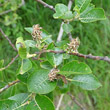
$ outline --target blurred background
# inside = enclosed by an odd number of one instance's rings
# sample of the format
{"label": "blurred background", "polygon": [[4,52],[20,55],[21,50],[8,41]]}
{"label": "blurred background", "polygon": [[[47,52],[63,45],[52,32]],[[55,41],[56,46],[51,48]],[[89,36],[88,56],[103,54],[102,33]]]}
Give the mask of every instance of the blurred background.
{"label": "blurred background", "polygon": [[[25,4],[22,5],[22,0],[0,0],[0,28],[2,28],[4,32],[11,40],[15,45],[16,39],[16,38],[21,36],[22,37],[26,40],[27,39],[32,39],[30,34],[25,31],[24,28],[27,27],[32,27],[34,24],[38,24],[46,30],[51,34],[52,34],[52,39],[56,41],[58,34],[60,28],[61,20],[55,20],[53,17],[53,11],[47,8],[45,8],[34,0],[25,0]],[[93,3],[98,7],[102,7],[105,11],[105,12],[107,19],[105,20],[87,24],[81,23],[79,21],[73,22],[71,23],[74,29],[72,33],[73,38],[74,38],[78,36],[80,38],[81,44],[79,48],[79,52],[85,54],[90,54],[101,56],[109,56],[110,58],[110,0],[92,0],[92,4]],[[87,91],[83,90],[78,87],[74,86],[71,89],[71,91],[78,101],[88,110],[110,110],[110,66],[107,62],[101,61],[96,61],[88,59],[84,59],[75,57],[72,59],[77,59],[86,63],[90,66],[92,70],[94,75],[96,75],[99,80],[102,84],[102,87],[94,91]],[[9,44],[7,40],[3,37],[1,33],[0,34],[0,69],[2,66],[1,61],[3,58],[4,62],[4,66],[7,65],[16,54],[16,53]],[[7,83],[12,81],[16,79],[16,75],[18,66],[18,61],[16,60],[9,68],[1,72],[0,73],[0,88],[7,84]],[[2,94],[0,94],[0,100],[21,92],[27,92],[27,88],[25,84],[21,83],[17,85],[10,88]],[[73,102],[71,100],[68,95],[64,95],[63,102],[62,100],[61,110],[80,110],[80,108]],[[63,3],[67,5],[69,0],[43,0],[46,2],[51,5],[55,6],[58,3]],[[54,93],[55,97],[54,100],[55,104],[57,103],[62,92],[58,90],[60,89],[56,89]],[[64,32],[63,37],[63,39],[67,39],[68,41],[68,37]],[[74,2],[72,8],[72,10],[74,6]],[[13,11],[8,11],[11,10]]]}

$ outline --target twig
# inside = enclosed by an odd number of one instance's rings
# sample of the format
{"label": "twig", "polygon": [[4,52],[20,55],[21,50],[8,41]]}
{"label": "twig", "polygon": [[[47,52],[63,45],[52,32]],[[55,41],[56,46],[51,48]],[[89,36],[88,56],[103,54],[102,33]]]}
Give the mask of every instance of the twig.
{"label": "twig", "polygon": [[[5,11],[1,13],[0,12],[0,16],[6,14],[10,12],[12,12],[12,10],[10,9]],[[22,0],[20,6],[19,4],[18,8],[22,7],[25,3],[25,2],[26,1]]]}
{"label": "twig", "polygon": [[[63,34],[63,30],[62,25],[63,27],[64,22],[62,22],[60,28],[59,33],[57,38],[57,42],[61,41]],[[71,10],[72,4],[73,1],[69,0],[68,7],[69,10]],[[70,37],[71,38],[70,34],[72,33],[69,33],[69,39]],[[69,25],[69,22],[68,23]],[[70,39],[70,40],[71,40],[72,39]]]}
{"label": "twig", "polygon": [[56,110],[60,110],[59,109],[61,105],[62,100],[64,96],[64,94],[61,94],[58,104],[56,108]]}
{"label": "twig", "polygon": [[11,82],[2,88],[0,89],[0,93],[1,93],[6,90],[10,87],[20,82],[21,81],[17,79],[17,80]]}
{"label": "twig", "polygon": [[[107,56],[103,57],[99,56],[94,56],[90,54],[86,55],[79,53],[67,53],[67,54],[76,56],[85,58],[85,59],[89,58],[88,59],[98,60],[102,60],[107,62],[110,63],[110,58]],[[67,52],[62,50],[61,51],[49,50],[45,51],[47,50],[41,52],[44,53],[48,52],[58,54],[56,53],[62,54]],[[34,53],[37,54],[39,54],[39,52]]]}
{"label": "twig", "polygon": [[8,68],[11,64],[13,64],[16,59],[19,55],[17,54],[11,61],[8,65],[2,68],[0,68],[0,71],[4,71],[3,70]]}
{"label": "twig", "polygon": [[59,33],[57,38],[57,42],[60,42],[62,38],[63,34],[63,28],[62,27],[64,23],[63,21],[60,26],[60,28]]}
{"label": "twig", "polygon": [[68,94],[71,98],[81,109],[82,110],[87,110],[76,100],[75,96],[71,95],[73,94],[68,93]]}
{"label": "twig", "polygon": [[14,45],[8,37],[6,34],[5,36],[5,34],[1,28],[0,27],[0,31],[4,37],[8,40],[9,43],[16,52],[17,50]]}
{"label": "twig", "polygon": [[73,38],[72,39],[72,34],[70,33],[68,33],[69,38],[70,42]]}
{"label": "twig", "polygon": [[48,4],[41,0],[35,0],[38,2],[42,4],[43,5],[45,5],[43,6],[49,8],[55,12],[55,10],[53,6]]}

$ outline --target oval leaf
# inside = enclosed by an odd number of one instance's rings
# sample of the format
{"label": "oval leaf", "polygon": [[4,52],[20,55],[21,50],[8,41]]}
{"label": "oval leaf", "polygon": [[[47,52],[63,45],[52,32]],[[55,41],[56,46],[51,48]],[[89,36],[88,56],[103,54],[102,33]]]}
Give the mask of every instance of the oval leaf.
{"label": "oval leaf", "polygon": [[32,33],[33,29],[32,27],[26,27],[24,28],[27,32]]}
{"label": "oval leaf", "polygon": [[32,64],[30,60],[28,59],[24,59],[23,58],[22,63],[20,70],[20,74],[23,74],[28,71],[32,68]]}
{"label": "oval leaf", "polygon": [[101,85],[100,83],[94,75],[90,74],[86,74],[84,75],[76,75],[73,79],[72,83],[76,85],[76,86],[80,86],[82,88],[86,90],[94,90],[102,86]]}
{"label": "oval leaf", "polygon": [[[47,53],[46,56],[49,63],[54,67],[55,67],[61,64],[63,60],[63,54],[59,54],[51,53]],[[55,48],[53,43],[51,43],[48,47],[47,49],[52,50],[56,50],[56,51],[61,49],[57,48]]]}
{"label": "oval leaf", "polygon": [[81,20],[81,22],[88,23],[89,22],[93,22],[99,20],[105,20],[106,18],[104,12],[104,10],[100,8],[95,8],[86,13],[85,14],[81,14],[79,20]]}
{"label": "oval leaf", "polygon": [[63,24],[63,26],[62,26],[64,31],[68,34],[69,33],[73,30],[73,27],[69,24]]}
{"label": "oval leaf", "polygon": [[21,104],[27,101],[28,99],[28,95],[30,94],[26,93],[19,93],[21,94],[17,94],[8,98],[10,100],[16,101],[18,104]]}
{"label": "oval leaf", "polygon": [[27,48],[31,47],[34,48],[36,47],[36,42],[32,40],[28,40],[24,41]]}
{"label": "oval leaf", "polygon": [[55,110],[54,104],[52,102],[48,97],[43,95],[39,95],[37,94],[35,98],[36,102],[37,105],[40,110]]}
{"label": "oval leaf", "polygon": [[87,7],[91,1],[92,0],[75,0],[75,7],[78,7],[78,10],[80,13],[84,11]]}
{"label": "oval leaf", "polygon": [[71,11],[69,11],[68,7],[66,5],[62,4],[57,4],[55,7],[55,9],[56,13],[52,16],[56,19],[60,18],[58,19],[72,19],[73,17],[73,15]]}
{"label": "oval leaf", "polygon": [[55,82],[50,82],[48,78],[49,71],[47,70],[42,70],[44,69],[40,70],[39,70],[30,75],[30,77],[28,79],[28,88],[30,92],[33,92],[41,94],[45,94],[50,92],[54,90],[56,86],[56,82],[54,81]]}
{"label": "oval leaf", "polygon": [[51,64],[47,61],[44,61],[40,63],[40,66],[45,69],[52,69],[53,68]]}
{"label": "oval leaf", "polygon": [[59,74],[67,75],[76,74],[88,74],[92,72],[89,66],[84,63],[76,61],[71,61],[73,62],[70,62],[64,65],[60,70]]}

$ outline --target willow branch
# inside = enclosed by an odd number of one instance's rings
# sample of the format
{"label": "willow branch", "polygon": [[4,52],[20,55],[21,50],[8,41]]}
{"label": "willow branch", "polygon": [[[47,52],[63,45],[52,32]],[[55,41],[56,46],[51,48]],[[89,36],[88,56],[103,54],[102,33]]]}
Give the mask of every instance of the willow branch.
{"label": "willow branch", "polygon": [[38,2],[43,5],[43,6],[48,8],[54,11],[55,13],[55,10],[53,6],[48,4],[41,0],[35,0]]}
{"label": "willow branch", "polygon": [[11,61],[8,65],[2,68],[0,68],[0,71],[4,71],[3,70],[8,68],[11,64],[13,64],[15,60],[16,60],[19,55],[17,54]]}
{"label": "willow branch", "polygon": [[0,93],[1,93],[6,90],[10,87],[20,82],[21,81],[17,79],[17,80],[11,82],[2,88],[0,89]]}
{"label": "willow branch", "polygon": [[[75,56],[81,57],[85,59],[102,60],[107,62],[110,63],[110,58],[108,56],[101,57],[101,56],[94,56],[92,54],[85,55],[80,53],[74,53],[74,52],[73,53],[67,53],[67,52],[62,50],[61,51],[55,51],[55,50],[45,50],[45,51],[42,51],[42,53],[50,52],[50,53],[54,53],[56,54],[59,53],[59,54],[63,54],[63,53],[69,54],[69,55],[74,55]],[[36,52],[35,54],[39,54],[39,52]],[[41,52],[40,52],[41,53]]]}
{"label": "willow branch", "polygon": [[75,96],[71,95],[73,94],[68,93],[68,94],[71,98],[81,109],[82,110],[87,110],[76,100]]}
{"label": "willow branch", "polygon": [[0,31],[4,37],[8,40],[9,43],[16,52],[17,50],[14,45],[8,37],[3,31],[0,27]]}
{"label": "willow branch", "polygon": [[[0,16],[8,13],[14,11],[10,9],[5,11],[1,13],[0,12]],[[19,4],[18,8],[22,7],[25,3],[25,2],[26,1],[22,0],[20,6]]]}

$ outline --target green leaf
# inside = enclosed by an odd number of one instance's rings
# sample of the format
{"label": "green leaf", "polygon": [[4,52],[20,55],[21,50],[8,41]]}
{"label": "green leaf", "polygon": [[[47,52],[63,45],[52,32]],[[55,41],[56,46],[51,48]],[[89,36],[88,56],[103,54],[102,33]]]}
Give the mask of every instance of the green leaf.
{"label": "green leaf", "polygon": [[63,20],[67,19],[71,19],[75,16],[72,14],[72,11],[67,11],[65,14],[60,17],[60,19],[65,19]]}
{"label": "green leaf", "polygon": [[53,36],[49,34],[46,30],[42,29],[42,31],[41,35],[43,39],[42,39],[45,43],[49,44],[53,42],[52,38],[51,37]]}
{"label": "green leaf", "polygon": [[16,47],[18,51],[20,47],[24,47],[25,49],[25,44],[23,38],[24,37],[18,37],[16,41]]}
{"label": "green leaf", "polygon": [[64,65],[60,70],[59,74],[67,75],[76,74],[88,74],[92,72],[89,66],[84,63],[76,61],[71,61],[73,62],[70,62]]}
{"label": "green leaf", "polygon": [[27,32],[32,33],[33,29],[32,27],[26,27],[24,28]]}
{"label": "green leaf", "polygon": [[48,69],[52,69],[53,68],[51,64],[47,61],[44,61],[40,63],[41,68]]}
{"label": "green leaf", "polygon": [[18,52],[19,56],[23,59],[27,58],[27,49],[25,48],[20,47]]}
{"label": "green leaf", "polygon": [[[14,101],[8,100],[2,100],[4,101],[0,101],[0,110],[12,110],[18,107],[20,105],[18,104]],[[16,109],[19,110],[24,110],[20,108],[21,109]]]}
{"label": "green leaf", "polygon": [[18,51],[19,56],[23,59],[25,59],[27,56],[27,51],[24,41],[22,37],[18,37],[16,43],[16,47]]}
{"label": "green leaf", "polygon": [[59,48],[64,48],[65,45],[66,47],[67,43],[70,43],[66,40],[61,40],[63,41],[58,42],[57,41],[55,45]]}
{"label": "green leaf", "polygon": [[20,74],[23,74],[28,71],[32,68],[32,64],[30,60],[28,59],[24,59],[23,58],[22,63],[20,70]]}
{"label": "green leaf", "polygon": [[29,98],[29,94],[27,93],[19,93],[21,94],[17,94],[13,96],[8,98],[8,100],[6,100],[0,101],[0,110],[24,110],[25,109],[25,105],[23,105]]}
{"label": "green leaf", "polygon": [[62,26],[64,31],[68,34],[69,33],[73,30],[73,27],[69,24],[63,24],[63,26]]}
{"label": "green leaf", "polygon": [[63,60],[63,55],[61,54],[48,53],[47,54],[47,59],[53,67],[55,67],[61,64]]}
{"label": "green leaf", "polygon": [[80,12],[80,16],[85,15],[90,11],[93,9],[95,9],[95,5],[91,4],[89,4],[89,5],[81,14]]}
{"label": "green leaf", "polygon": [[63,92],[63,94],[68,92],[70,89],[69,85],[67,84],[62,85],[64,86],[59,87],[60,90],[62,94]]}
{"label": "green leaf", "polygon": [[[48,44],[49,44],[53,42],[51,38],[53,36],[49,34],[46,30],[42,29],[41,31],[42,31],[41,35],[43,39],[41,40],[44,42]],[[33,30],[33,28],[31,27],[26,27],[25,30],[31,34],[32,34]]]}
{"label": "green leaf", "polygon": [[36,101],[31,101],[30,104],[27,105],[25,109],[26,110],[40,110],[37,106],[35,102]]}
{"label": "green leaf", "polygon": [[32,40],[26,40],[25,42],[24,40],[26,47],[30,48],[29,47],[35,48],[36,46],[36,42]]}
{"label": "green leaf", "polygon": [[76,86],[80,86],[82,88],[86,90],[94,90],[102,86],[95,76],[91,74],[85,74],[83,75],[76,75],[73,79],[72,83],[76,85]]}
{"label": "green leaf", "polygon": [[[46,55],[47,59],[52,66],[55,67],[61,64],[63,60],[63,54],[59,54],[51,53],[47,53]],[[59,48],[55,48],[53,43],[51,43],[48,47],[47,49],[52,50],[57,50],[55,51],[61,50]]]}
{"label": "green leaf", "polygon": [[68,7],[63,4],[57,4],[55,7],[55,9],[56,13],[52,16],[56,19],[72,19],[73,17],[73,15],[71,11],[69,11]]}
{"label": "green leaf", "polygon": [[50,82],[48,78],[49,71],[47,70],[45,70],[41,69],[43,70],[39,70],[31,74],[29,78],[28,79],[28,88],[30,92],[38,93],[41,94],[45,94],[50,92],[54,90],[56,86],[56,82],[54,81],[55,82]]}
{"label": "green leaf", "polygon": [[35,98],[36,102],[37,105],[40,110],[55,110],[54,104],[52,102],[48,97],[43,95],[39,95],[37,94]]}
{"label": "green leaf", "polygon": [[[47,53],[46,56],[49,63],[54,67],[55,67],[61,64],[63,60],[63,54],[59,54],[51,53]],[[56,50],[57,51],[61,49],[55,48],[53,43],[51,43],[48,47],[47,49],[52,50]]]}
{"label": "green leaf", "polygon": [[104,12],[104,10],[100,8],[95,8],[86,13],[85,14],[81,14],[79,20],[81,20],[81,22],[88,23],[89,22],[93,22],[99,20],[105,20],[106,18]]}
{"label": "green leaf", "polygon": [[90,4],[91,0],[75,0],[75,7],[77,7],[79,12],[81,13],[86,9],[89,4]]}
{"label": "green leaf", "polygon": [[17,102],[19,104],[21,104],[27,101],[28,99],[28,95],[30,94],[26,93],[19,93],[21,94],[17,94],[8,98],[9,100],[13,100]]}
{"label": "green leaf", "polygon": [[27,83],[28,73],[27,72],[23,74],[18,74],[17,77],[21,82]]}

